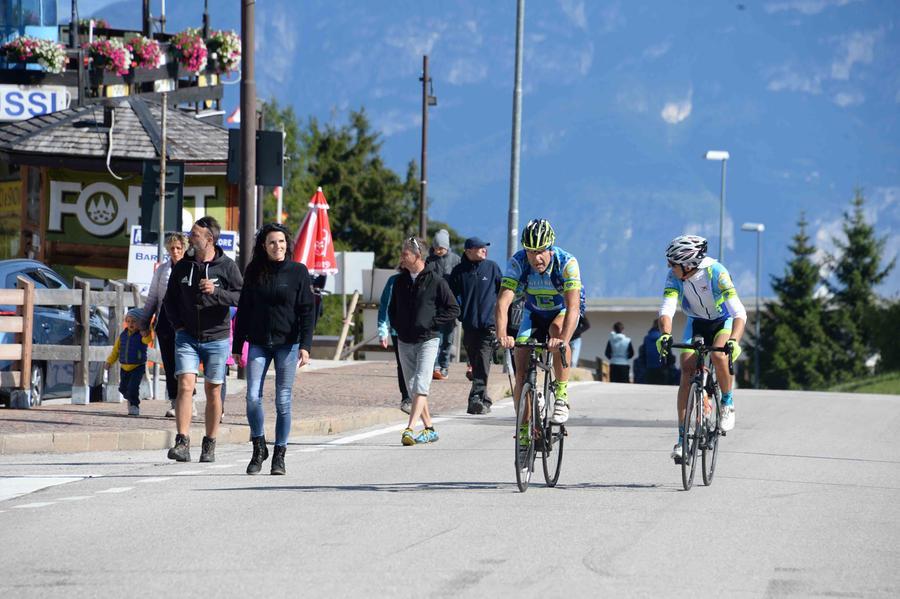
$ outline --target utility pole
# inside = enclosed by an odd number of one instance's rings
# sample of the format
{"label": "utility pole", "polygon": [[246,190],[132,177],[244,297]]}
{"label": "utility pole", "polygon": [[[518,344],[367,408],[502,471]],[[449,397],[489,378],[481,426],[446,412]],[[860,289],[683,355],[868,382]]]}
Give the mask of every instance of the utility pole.
{"label": "utility pole", "polygon": [[239,260],[243,270],[249,264],[256,227],[255,215],[256,170],[255,166],[256,128],[256,87],[254,77],[254,20],[255,0],[242,0],[241,29],[242,48],[241,109],[241,167],[239,213],[240,251]]}
{"label": "utility pole", "polygon": [[[165,217],[166,183],[166,158],[167,148],[166,144],[167,136],[167,92],[162,92],[161,125],[160,162],[159,187],[159,204],[157,262],[157,268],[162,267],[165,244]],[[153,375],[153,397],[157,398],[157,393],[159,378],[159,366],[158,362],[154,362]],[[166,372],[166,376],[173,376],[173,373]]]}
{"label": "utility pole", "polygon": [[512,143],[511,156],[510,193],[509,201],[508,224],[507,257],[511,257],[516,251],[518,245],[519,187],[520,153],[521,118],[522,88],[522,71],[525,0],[518,0],[517,9],[516,44],[513,107]]}
{"label": "utility pole", "polygon": [[202,17],[202,33],[205,40],[209,37],[210,29],[210,19],[208,9],[208,0],[204,0],[204,9]]}
{"label": "utility pole", "polygon": [[152,16],[150,10],[150,0],[143,0],[142,13],[142,32],[145,37],[151,37],[152,33]]}
{"label": "utility pole", "polygon": [[79,19],[78,14],[78,5],[77,0],[72,0],[71,5],[71,13],[69,31],[69,49],[77,50],[80,46],[79,41],[78,23]]}
{"label": "utility pole", "polygon": [[[264,224],[264,206],[265,194],[263,185],[256,188],[256,202],[257,218],[256,216],[257,228],[260,227]],[[265,105],[264,101],[258,115],[258,123],[257,121],[258,130],[263,131],[265,127],[265,118],[264,113]]]}
{"label": "utility pole", "polygon": [[427,152],[428,106],[437,106],[437,98],[433,94],[432,80],[429,75],[428,58],[426,54],[423,58],[423,74],[420,80],[422,84],[422,133],[421,156],[420,200],[419,211],[419,236],[425,240],[427,233],[427,178],[426,174]]}

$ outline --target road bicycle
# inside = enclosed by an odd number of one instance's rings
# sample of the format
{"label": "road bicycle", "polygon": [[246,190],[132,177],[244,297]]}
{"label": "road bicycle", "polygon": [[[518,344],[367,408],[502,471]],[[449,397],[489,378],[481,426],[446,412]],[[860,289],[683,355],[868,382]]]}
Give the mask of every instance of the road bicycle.
{"label": "road bicycle", "polygon": [[[524,382],[516,406],[515,461],[517,485],[520,492],[526,491],[534,471],[537,452],[541,454],[545,481],[549,487],[554,487],[558,481],[563,457],[564,440],[567,434],[565,425],[551,423],[556,395],[557,387],[552,365],[553,361],[553,352],[549,351],[546,343],[532,342],[516,343],[515,348],[529,348],[529,359]],[[561,347],[559,353],[562,366],[567,367],[565,347]],[[537,370],[544,371],[543,384],[540,388],[537,381]]]}
{"label": "road bicycle", "polygon": [[697,354],[697,369],[691,381],[682,426],[681,446],[682,450],[680,460],[683,488],[689,491],[693,484],[698,453],[702,452],[702,478],[706,486],[711,485],[715,472],[720,436],[727,435],[720,427],[722,406],[721,401],[721,391],[717,381],[715,369],[711,363],[711,353],[716,352],[728,354],[728,371],[733,376],[733,363],[730,352],[725,348],[712,347],[706,346],[702,336],[693,337],[691,344],[670,344],[668,348],[694,350]]}

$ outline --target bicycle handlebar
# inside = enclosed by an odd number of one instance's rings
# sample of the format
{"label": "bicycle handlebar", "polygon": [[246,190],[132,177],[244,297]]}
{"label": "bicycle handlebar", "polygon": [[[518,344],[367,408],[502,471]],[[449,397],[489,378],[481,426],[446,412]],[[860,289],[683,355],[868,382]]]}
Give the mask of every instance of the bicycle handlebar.
{"label": "bicycle handlebar", "polygon": [[[549,350],[547,342],[542,343],[533,341],[523,343],[515,342],[515,348],[541,348],[545,350]],[[568,368],[568,363],[566,357],[566,346],[564,345],[559,347],[560,361],[563,368]]]}
{"label": "bicycle handlebar", "polygon": [[710,347],[701,342],[697,343],[687,344],[669,344],[668,349],[684,349],[696,351],[701,354],[717,352],[726,354],[728,357],[728,368],[729,374],[734,375],[733,361],[731,353],[724,347]]}

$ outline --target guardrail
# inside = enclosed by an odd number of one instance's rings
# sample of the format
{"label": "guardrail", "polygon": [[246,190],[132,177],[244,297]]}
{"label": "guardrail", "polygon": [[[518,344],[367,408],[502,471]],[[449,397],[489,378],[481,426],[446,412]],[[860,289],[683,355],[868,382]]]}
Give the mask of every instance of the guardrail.
{"label": "guardrail", "polygon": [[[0,344],[0,360],[16,360],[19,369],[0,373],[0,386],[12,389],[10,407],[30,407],[30,380],[33,361],[72,360],[75,364],[71,403],[85,405],[90,402],[90,390],[88,378],[90,362],[104,362],[112,349],[115,338],[123,326],[125,313],[128,308],[144,305],[136,285],[120,281],[110,281],[111,291],[92,291],[88,280],[75,277],[75,289],[35,289],[32,281],[20,276],[17,283],[18,289],[0,289],[0,304],[16,306],[16,315],[0,315],[0,332],[11,332],[19,335],[19,342],[14,344]],[[70,306],[79,308],[74,345],[33,344],[34,306]],[[108,308],[108,344],[91,346],[90,323],[92,314],[96,308]],[[112,402],[122,401],[118,392],[119,368],[110,368],[103,401]],[[160,356],[157,348],[149,348],[148,361],[160,362]]]}

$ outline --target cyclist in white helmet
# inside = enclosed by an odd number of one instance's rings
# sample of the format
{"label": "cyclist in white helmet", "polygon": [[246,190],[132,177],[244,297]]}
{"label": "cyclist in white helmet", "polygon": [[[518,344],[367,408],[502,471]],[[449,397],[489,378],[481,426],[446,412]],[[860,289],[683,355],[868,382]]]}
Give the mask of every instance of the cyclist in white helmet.
{"label": "cyclist in white helmet", "polygon": [[[672,319],[680,302],[683,311],[688,317],[682,343],[689,344],[694,336],[702,335],[707,345],[728,348],[735,362],[742,352],[739,343],[744,331],[747,317],[745,308],[739,298],[727,269],[717,261],[707,255],[707,239],[694,235],[681,235],[671,241],[666,251],[669,269],[664,291],[664,298],[659,311],[659,326],[662,333],[656,343],[661,356],[667,355],[672,341]],[[728,357],[722,353],[713,353],[712,358],[722,395],[723,412],[721,426],[724,431],[732,430],[736,423],[732,393],[733,381],[728,371]],[[695,371],[697,357],[692,350],[681,350],[681,379],[677,402],[679,429],[678,441],[671,455],[677,463],[681,456],[682,423],[691,381]]]}

